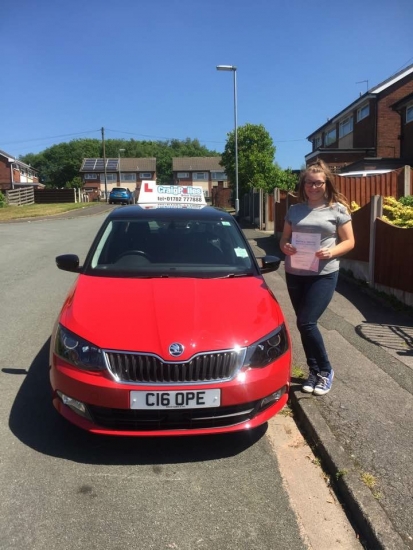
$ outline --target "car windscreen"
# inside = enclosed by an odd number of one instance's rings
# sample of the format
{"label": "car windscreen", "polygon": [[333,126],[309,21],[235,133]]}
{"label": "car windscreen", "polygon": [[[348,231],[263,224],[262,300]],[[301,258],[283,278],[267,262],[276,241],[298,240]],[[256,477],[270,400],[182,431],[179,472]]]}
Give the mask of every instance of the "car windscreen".
{"label": "car windscreen", "polygon": [[243,276],[255,274],[256,268],[245,240],[237,225],[232,220],[224,219],[177,219],[155,217],[136,220],[110,220],[104,228],[100,238],[89,256],[90,260],[85,267],[85,273],[96,275],[135,277],[220,277]]}

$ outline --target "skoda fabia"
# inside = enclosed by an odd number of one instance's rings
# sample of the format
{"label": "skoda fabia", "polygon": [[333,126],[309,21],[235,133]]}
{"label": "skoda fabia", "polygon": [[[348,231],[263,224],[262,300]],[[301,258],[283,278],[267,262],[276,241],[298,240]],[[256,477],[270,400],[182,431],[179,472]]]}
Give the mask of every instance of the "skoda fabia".
{"label": "skoda fabia", "polygon": [[55,258],[60,269],[78,273],[77,279],[70,290],[59,315],[51,338],[50,371],[54,407],[69,421],[88,431],[103,434],[134,436],[155,436],[209,434],[252,429],[266,422],[286,404],[290,382],[291,353],[289,335],[281,308],[261,274],[278,269],[280,259],[273,257],[255,258],[240,228],[232,216],[224,211],[207,206],[180,208],[172,204],[130,206],[116,209],[109,214],[99,231],[83,264],[76,255],[68,254]]}

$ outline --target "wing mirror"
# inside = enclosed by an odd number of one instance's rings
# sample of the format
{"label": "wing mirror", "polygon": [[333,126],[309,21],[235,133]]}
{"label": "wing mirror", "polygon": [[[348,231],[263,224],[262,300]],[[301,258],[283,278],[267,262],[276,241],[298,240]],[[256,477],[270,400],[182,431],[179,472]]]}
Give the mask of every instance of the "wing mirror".
{"label": "wing mirror", "polygon": [[262,258],[260,258],[262,266],[260,268],[260,272],[264,274],[264,273],[268,273],[270,272],[275,271],[279,268],[281,261],[279,257],[266,255]]}
{"label": "wing mirror", "polygon": [[79,272],[79,257],[74,254],[67,254],[56,257],[56,264],[59,269],[72,272]]}

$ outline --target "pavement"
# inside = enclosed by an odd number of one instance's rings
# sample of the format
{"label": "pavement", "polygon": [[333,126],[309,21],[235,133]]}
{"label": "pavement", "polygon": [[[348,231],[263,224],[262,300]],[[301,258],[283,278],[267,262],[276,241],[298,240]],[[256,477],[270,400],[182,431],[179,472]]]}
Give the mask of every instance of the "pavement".
{"label": "pavement", "polygon": [[[264,276],[280,303],[290,329],[293,348],[293,376],[289,403],[300,429],[318,457],[327,476],[365,548],[371,550],[413,550],[413,314],[409,311],[398,311],[385,299],[341,273],[335,295],[319,323],[335,373],[332,391],[321,398],[301,392],[302,379],[307,373],[305,358],[285,282],[284,262],[277,271]],[[258,230],[253,226],[241,220],[241,226],[257,258],[269,253],[284,259],[273,233]],[[100,203],[94,207],[57,215],[52,218],[65,218],[97,214],[112,210],[113,206]]]}
{"label": "pavement", "polygon": [[[312,447],[365,547],[372,550],[413,550],[413,313],[408,310],[397,311],[390,305],[390,301],[342,274],[332,301],[319,323],[335,373],[332,391],[321,398],[301,392],[302,376],[306,376],[308,371],[285,282],[284,261],[278,271],[264,276],[280,303],[290,329],[293,348],[293,377],[289,403],[300,428]],[[273,233],[258,230],[247,223],[240,222],[257,258],[269,253],[284,259]]]}

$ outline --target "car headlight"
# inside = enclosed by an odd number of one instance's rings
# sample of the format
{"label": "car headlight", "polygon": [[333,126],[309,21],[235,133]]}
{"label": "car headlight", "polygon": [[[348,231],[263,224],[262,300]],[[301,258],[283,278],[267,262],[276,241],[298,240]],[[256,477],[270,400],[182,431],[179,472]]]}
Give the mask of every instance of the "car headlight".
{"label": "car headlight", "polygon": [[287,351],[288,347],[288,339],[285,325],[283,324],[274,331],[257,342],[248,347],[247,350],[244,365],[253,368],[262,368],[273,362]]}
{"label": "car headlight", "polygon": [[84,339],[83,339],[59,325],[57,331],[55,343],[55,353],[64,360],[81,369],[92,371],[105,370],[105,364],[102,350]]}

